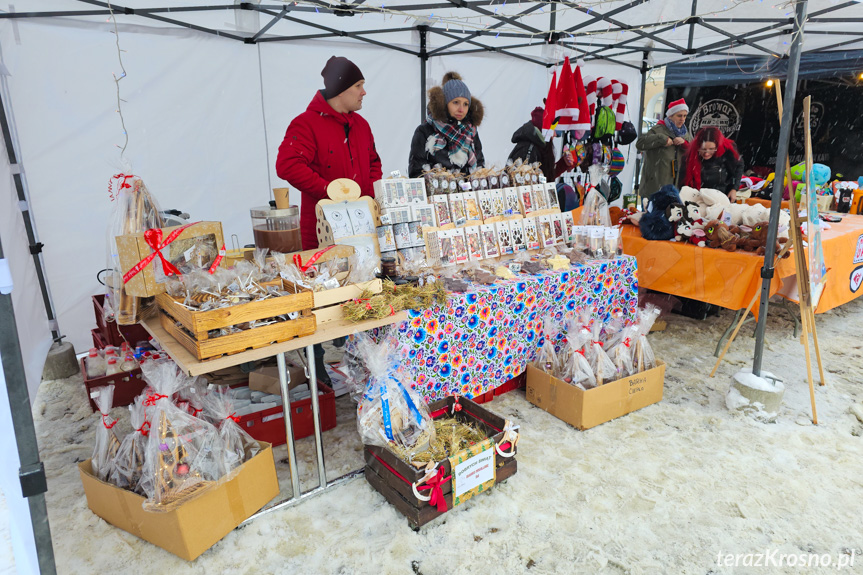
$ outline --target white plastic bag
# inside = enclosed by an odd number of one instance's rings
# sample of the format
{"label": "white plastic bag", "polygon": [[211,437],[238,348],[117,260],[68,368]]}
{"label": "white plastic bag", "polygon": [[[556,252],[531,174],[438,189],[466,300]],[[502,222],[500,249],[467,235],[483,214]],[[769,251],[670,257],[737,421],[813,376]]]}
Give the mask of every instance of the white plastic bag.
{"label": "white plastic bag", "polygon": [[110,416],[110,412],[113,405],[114,385],[95,388],[91,392],[91,396],[100,413],[100,421],[97,427],[91,464],[94,475],[103,481],[108,478],[117,452],[120,446],[120,442],[114,429],[117,421]]}
{"label": "white plastic bag", "polygon": [[143,471],[145,453],[150,424],[147,418],[146,396],[142,394],[135,398],[133,404],[129,406],[132,431],[125,436],[117,451],[109,478],[110,482],[121,488],[142,493],[139,484]]}
{"label": "white plastic bag", "polygon": [[239,419],[236,415],[232,396],[227,388],[211,388],[204,401],[205,411],[208,415],[217,425],[222,442],[220,475],[226,475],[250,459],[260,451],[260,444],[239,426]]}

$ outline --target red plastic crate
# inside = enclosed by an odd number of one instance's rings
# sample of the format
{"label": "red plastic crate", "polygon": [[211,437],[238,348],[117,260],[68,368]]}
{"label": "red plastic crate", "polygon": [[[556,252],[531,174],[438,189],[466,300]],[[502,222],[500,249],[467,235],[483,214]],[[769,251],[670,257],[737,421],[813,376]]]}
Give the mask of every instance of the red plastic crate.
{"label": "red plastic crate", "polygon": [[89,379],[86,369],[85,358],[80,358],[80,365],[88,400],[93,411],[99,410],[90,395],[92,389],[113,384],[115,387],[113,401],[113,407],[117,407],[130,405],[134,400],[144,389],[146,385],[140,368],[131,371]]}
{"label": "red plastic crate", "polygon": [[498,396],[520,388],[524,388],[526,380],[526,372],[523,373],[511,379],[505,383],[499,386],[494,389],[494,396]]}
{"label": "red plastic crate", "polygon": [[108,344],[101,332],[98,328],[91,330],[91,335],[93,342],[94,347],[98,349],[104,349]]}
{"label": "red plastic crate", "polygon": [[92,296],[97,328],[107,345],[112,345],[118,347],[126,340],[133,349],[139,341],[149,341],[150,335],[141,324],[127,325],[119,326],[114,322],[106,322],[103,315],[104,294],[101,294]]}
{"label": "red plastic crate", "polygon": [[[286,431],[284,421],[283,406],[277,406],[272,408],[240,417],[240,425],[255,439],[268,442],[275,446],[286,444]],[[314,423],[312,415],[311,397],[297,401],[291,403],[291,420],[295,440],[314,435]],[[327,431],[336,427],[336,416],[335,395],[332,389],[322,382],[318,382],[318,389],[324,392],[319,398],[319,405],[322,431]]]}

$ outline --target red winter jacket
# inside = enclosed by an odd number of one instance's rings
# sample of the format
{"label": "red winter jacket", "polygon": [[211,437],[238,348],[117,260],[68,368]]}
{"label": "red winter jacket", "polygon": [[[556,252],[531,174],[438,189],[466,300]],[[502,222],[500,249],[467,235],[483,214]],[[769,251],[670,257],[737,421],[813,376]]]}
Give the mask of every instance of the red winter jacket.
{"label": "red winter jacket", "polygon": [[361,189],[362,195],[373,196],[373,183],[381,178],[382,174],[380,158],[377,154],[371,129],[366,120],[356,113],[341,114],[335,111],[318,91],[304,113],[294,118],[287,130],[277,156],[276,169],[277,175],[301,192],[301,214],[300,223],[303,249],[311,249],[317,247],[315,206],[318,201],[327,198],[326,187],[332,181],[339,178],[348,178],[357,182]]}

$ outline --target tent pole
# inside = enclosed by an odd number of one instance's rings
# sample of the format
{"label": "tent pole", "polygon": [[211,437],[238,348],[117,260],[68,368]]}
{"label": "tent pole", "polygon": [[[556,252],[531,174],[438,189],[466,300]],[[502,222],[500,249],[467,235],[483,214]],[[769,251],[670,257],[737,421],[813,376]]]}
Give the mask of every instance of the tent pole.
{"label": "tent pole", "polygon": [[36,241],[36,234],[31,215],[31,211],[24,190],[22,175],[23,171],[18,163],[7,116],[5,103],[0,93],[0,125],[5,143],[9,164],[12,169],[14,183],[19,203],[22,207],[22,215],[28,241],[28,246],[33,258],[35,268],[47,317],[52,330],[52,335],[55,341],[59,342],[63,337],[60,333],[56,318],[54,306],[48,287],[41,258],[43,243]]}
{"label": "tent pole", "polygon": [[420,39],[420,45],[419,56],[421,65],[420,70],[421,75],[420,82],[421,89],[420,98],[420,124],[424,123],[426,119],[426,113],[427,67],[429,57],[427,49],[427,41],[428,27],[421,24],[418,28]]}
{"label": "tent pole", "polygon": [[[0,294],[0,356],[6,387],[20,465],[19,476],[23,496],[27,498],[29,507],[40,572],[44,575],[56,575],[56,569],[44,493],[47,491],[47,481],[42,462],[40,461],[29,396],[11,294]],[[0,245],[0,260],[3,259],[2,243]]]}
{"label": "tent pole", "polygon": [[752,373],[760,378],[771,281],[774,274],[774,264],[775,248],[778,232],[778,223],[784,183],[786,161],[789,151],[791,130],[793,123],[794,105],[798,81],[798,74],[802,50],[803,30],[807,9],[807,0],[802,0],[796,4],[796,10],[783,106],[783,112],[776,161],[774,185],[771,197],[770,215],[766,249],[761,275],[763,279],[761,293],[759,316],[755,334],[756,338]]}
{"label": "tent pole", "polygon": [[[643,55],[641,69],[641,85],[639,106],[638,127],[638,137],[641,137],[643,129],[645,108],[645,103],[646,81],[648,69],[648,62],[649,52],[644,50]],[[640,182],[641,161],[636,161],[634,178],[635,182],[634,186],[636,194],[638,193]]]}

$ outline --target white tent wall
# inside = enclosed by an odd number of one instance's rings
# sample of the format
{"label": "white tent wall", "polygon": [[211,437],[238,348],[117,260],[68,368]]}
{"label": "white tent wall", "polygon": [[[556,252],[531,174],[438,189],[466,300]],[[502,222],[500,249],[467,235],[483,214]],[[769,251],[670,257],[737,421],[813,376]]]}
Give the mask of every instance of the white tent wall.
{"label": "white tent wall", "polygon": [[[330,55],[346,55],[357,63],[365,75],[368,93],[361,113],[371,124],[385,175],[394,169],[406,173],[411,136],[420,119],[420,58],[353,40],[264,43],[254,46],[190,30],[141,26],[140,20],[118,19],[126,76],[120,83],[123,115],[130,140],[125,156],[164,208],[178,208],[191,214],[193,220],[222,220],[227,243],[235,233],[241,245],[252,242],[248,208],[268,202],[271,188],[287,185],[274,173],[275,158],[289,121],[305,109],[322,82],[320,72]],[[88,330],[95,327],[89,297],[102,289],[95,276],[105,265],[105,227],[111,211],[106,185],[111,174],[123,171],[118,147],[124,143],[112,73],[121,74],[112,24],[55,19],[16,21],[18,41],[7,41],[6,64],[10,71],[11,102],[21,131],[21,150],[45,257],[47,278],[52,289],[60,327],[79,352],[91,346]],[[512,147],[511,136],[546,95],[551,72],[547,68],[502,55],[482,54],[430,58],[427,73],[427,88],[439,83],[446,70],[458,70],[487,111],[480,131],[487,163],[503,166]],[[613,77],[629,84],[629,118],[637,123],[640,74],[630,68],[593,62],[587,64],[588,73]],[[631,189],[633,152],[621,177],[625,193]],[[299,203],[298,193],[292,189],[292,202]]]}

